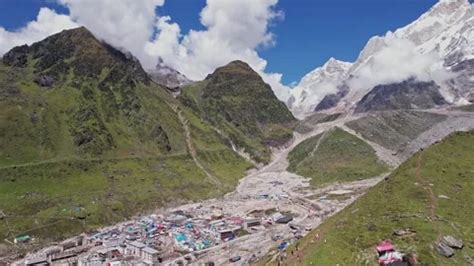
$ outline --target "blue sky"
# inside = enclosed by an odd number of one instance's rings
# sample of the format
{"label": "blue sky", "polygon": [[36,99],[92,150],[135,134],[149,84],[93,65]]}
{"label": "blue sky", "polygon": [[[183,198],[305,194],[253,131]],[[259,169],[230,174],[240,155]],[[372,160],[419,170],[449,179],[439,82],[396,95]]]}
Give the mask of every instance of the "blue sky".
{"label": "blue sky", "polygon": [[[285,13],[284,19],[273,22],[270,30],[276,35],[276,46],[258,50],[260,56],[269,61],[266,71],[283,73],[283,83],[288,84],[298,80],[305,74],[324,63],[328,58],[333,57],[341,60],[354,61],[369,38],[374,35],[382,35],[389,30],[393,30],[409,23],[414,20],[436,3],[437,0],[292,0],[279,0],[277,8]],[[68,13],[67,9],[56,4],[51,0],[0,0],[0,26],[8,30],[13,30],[24,26],[27,22],[35,19],[40,8],[45,6],[55,10],[59,13]],[[167,0],[164,6],[158,9],[159,15],[170,15],[173,21],[179,24],[184,34],[191,29],[199,30],[203,28],[199,21],[199,13],[205,5],[205,0]]]}

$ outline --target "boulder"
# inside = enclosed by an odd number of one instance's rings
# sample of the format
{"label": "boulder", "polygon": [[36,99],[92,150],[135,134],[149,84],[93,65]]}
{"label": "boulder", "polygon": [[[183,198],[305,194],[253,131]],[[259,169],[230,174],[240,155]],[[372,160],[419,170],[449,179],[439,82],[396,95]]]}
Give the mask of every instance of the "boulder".
{"label": "boulder", "polygon": [[463,248],[463,244],[462,240],[459,240],[450,235],[447,235],[442,237],[442,242],[446,244],[448,246],[452,248],[461,249]]}
{"label": "boulder", "polygon": [[54,80],[51,76],[43,75],[38,77],[35,80],[36,83],[42,87],[51,87],[53,85],[54,81]]}
{"label": "boulder", "polygon": [[436,243],[435,250],[441,255],[446,257],[450,257],[454,255],[454,250],[452,248],[441,242],[440,243]]}

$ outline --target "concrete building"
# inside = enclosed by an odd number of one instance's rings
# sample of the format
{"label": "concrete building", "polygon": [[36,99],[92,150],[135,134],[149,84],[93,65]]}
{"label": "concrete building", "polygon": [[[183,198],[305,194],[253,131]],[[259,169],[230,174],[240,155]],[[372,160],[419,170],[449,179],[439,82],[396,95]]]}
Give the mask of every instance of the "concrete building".
{"label": "concrete building", "polygon": [[150,264],[150,265],[154,265],[158,263],[158,251],[154,249],[149,247],[146,247],[142,249],[142,254],[141,256],[144,262]]}
{"label": "concrete building", "polygon": [[259,219],[246,219],[244,223],[244,228],[248,230],[248,229],[252,227],[259,226],[261,225],[261,220]]}
{"label": "concrete building", "polygon": [[39,256],[29,259],[26,260],[25,263],[28,266],[45,266],[50,265],[50,264],[46,256],[44,255],[40,256]]}
{"label": "concrete building", "polygon": [[125,254],[128,255],[139,257],[141,257],[142,249],[146,247],[147,246],[143,243],[138,241],[135,241],[128,244],[125,250]]}

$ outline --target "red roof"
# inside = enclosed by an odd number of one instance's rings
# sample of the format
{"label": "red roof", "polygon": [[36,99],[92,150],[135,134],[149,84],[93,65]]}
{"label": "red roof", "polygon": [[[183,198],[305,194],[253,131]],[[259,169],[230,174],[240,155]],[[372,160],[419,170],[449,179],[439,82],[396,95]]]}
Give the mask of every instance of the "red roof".
{"label": "red roof", "polygon": [[384,252],[394,250],[394,246],[393,245],[390,241],[386,240],[379,243],[379,244],[376,248],[378,252]]}

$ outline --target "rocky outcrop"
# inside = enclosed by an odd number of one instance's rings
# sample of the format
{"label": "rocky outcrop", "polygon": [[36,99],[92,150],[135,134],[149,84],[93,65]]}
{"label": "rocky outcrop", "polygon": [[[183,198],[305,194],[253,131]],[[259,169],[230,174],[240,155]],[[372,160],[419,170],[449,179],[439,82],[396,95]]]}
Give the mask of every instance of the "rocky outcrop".
{"label": "rocky outcrop", "polygon": [[354,112],[358,113],[372,111],[396,110],[419,109],[426,109],[447,104],[447,102],[439,91],[440,87],[435,82],[428,82],[418,81],[414,79],[410,79],[399,83],[395,83],[384,85],[380,85],[375,87],[358,102]]}
{"label": "rocky outcrop", "polygon": [[454,250],[450,247],[443,243],[437,243],[435,246],[435,250],[441,255],[445,257],[452,257],[454,254]]}
{"label": "rocky outcrop", "polygon": [[330,94],[325,96],[321,101],[315,108],[314,111],[316,112],[326,110],[334,107],[338,104],[341,99],[347,95],[348,91],[349,90],[347,86],[341,86],[338,92],[334,94]]}
{"label": "rocky outcrop", "polygon": [[457,239],[450,235],[447,235],[442,237],[442,242],[449,246],[449,247],[457,249],[462,249],[464,245],[462,241],[462,240]]}
{"label": "rocky outcrop", "polygon": [[5,65],[17,67],[23,67],[26,65],[27,61],[27,56],[29,51],[29,47],[26,45],[22,45],[24,46],[19,46],[14,48],[8,52],[4,55],[2,61]]}
{"label": "rocky outcrop", "polygon": [[443,236],[439,242],[435,243],[435,250],[441,255],[446,257],[450,257],[454,255],[455,253],[455,249],[462,249],[464,245],[462,241],[462,240],[457,239],[450,235],[445,235],[447,236]]}

